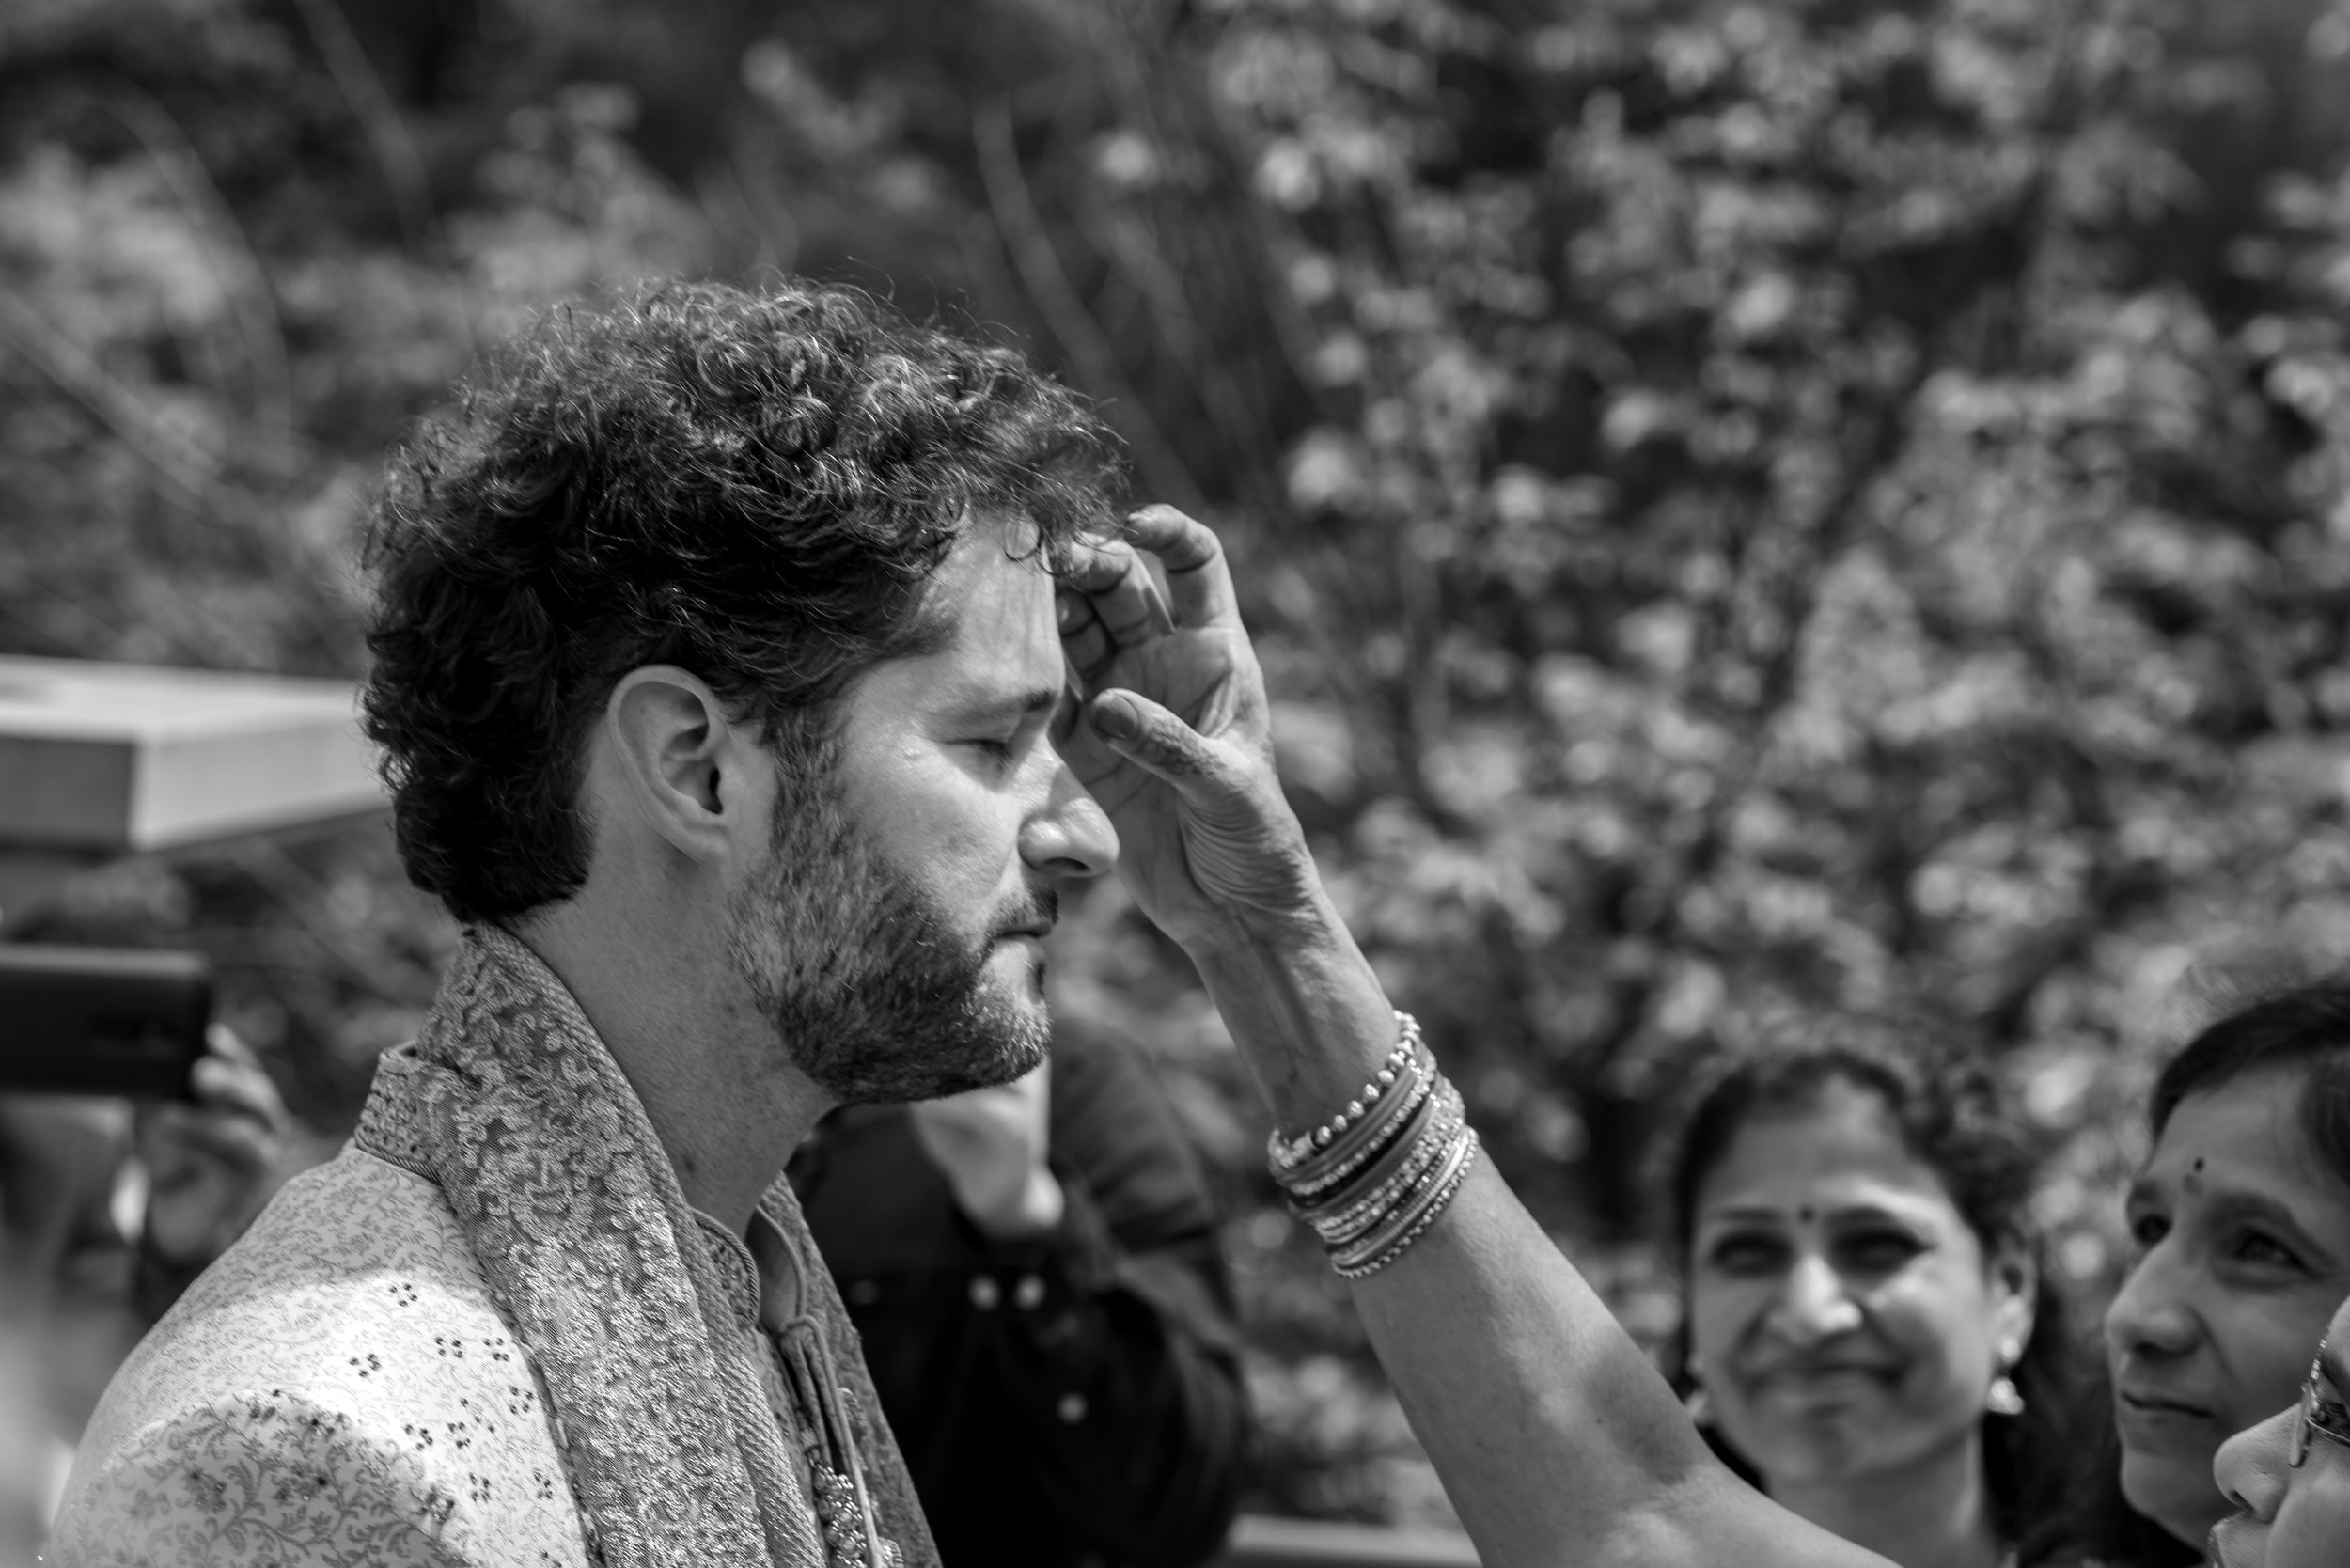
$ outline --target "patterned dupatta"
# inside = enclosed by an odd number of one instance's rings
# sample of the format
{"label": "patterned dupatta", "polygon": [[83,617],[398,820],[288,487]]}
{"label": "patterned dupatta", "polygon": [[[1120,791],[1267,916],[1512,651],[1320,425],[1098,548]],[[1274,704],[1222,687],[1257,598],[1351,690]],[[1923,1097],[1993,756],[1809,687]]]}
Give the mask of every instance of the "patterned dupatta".
{"label": "patterned dupatta", "polygon": [[[935,1554],[901,1455],[887,1432],[845,1311],[787,1184],[779,1180],[760,1204],[797,1261],[803,1314],[782,1333],[784,1370],[797,1405],[819,1420],[787,1432],[764,1393],[760,1369],[739,1348],[761,1331],[729,1318],[744,1310],[741,1291],[730,1294],[636,1095],[559,979],[512,935],[488,926],[470,928],[415,1043],[384,1055],[353,1141],[362,1149],[436,1182],[453,1209],[489,1288],[546,1388],[550,1414],[591,1546],[606,1568],[762,1563],[790,1568],[864,1562],[874,1531],[906,1568],[936,1568]],[[822,1496],[812,1507],[786,1441],[806,1446]]]}

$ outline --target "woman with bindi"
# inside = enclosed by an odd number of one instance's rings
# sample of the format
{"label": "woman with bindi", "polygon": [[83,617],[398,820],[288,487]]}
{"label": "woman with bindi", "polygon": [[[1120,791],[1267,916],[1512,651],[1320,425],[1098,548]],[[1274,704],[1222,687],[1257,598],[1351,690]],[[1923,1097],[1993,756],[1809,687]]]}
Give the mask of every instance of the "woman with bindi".
{"label": "woman with bindi", "polygon": [[2112,1441],[2092,1478],[2082,1536],[2110,1568],[2151,1568],[2203,1561],[2212,1528],[2236,1505],[2214,1477],[2214,1461],[2226,1440],[2297,1402],[2313,1351],[2350,1287],[2350,983],[2328,982],[2277,994],[2206,1027],[2161,1071],[2150,1103],[2151,1152],[2131,1184],[2125,1206],[2135,1260],[2104,1321],[2111,1389]]}
{"label": "woman with bindi", "polygon": [[1722,1455],[1794,1513],[1905,1568],[1991,1568],[2048,1560],[2058,1544],[2064,1500],[2067,1338],[2026,1210],[2035,1173],[2032,1153],[1984,1064],[1913,1022],[1847,1016],[1731,1059],[1700,1093],[1670,1173],[1676,1240],[1684,1259],[1684,1381],[1693,1414]]}

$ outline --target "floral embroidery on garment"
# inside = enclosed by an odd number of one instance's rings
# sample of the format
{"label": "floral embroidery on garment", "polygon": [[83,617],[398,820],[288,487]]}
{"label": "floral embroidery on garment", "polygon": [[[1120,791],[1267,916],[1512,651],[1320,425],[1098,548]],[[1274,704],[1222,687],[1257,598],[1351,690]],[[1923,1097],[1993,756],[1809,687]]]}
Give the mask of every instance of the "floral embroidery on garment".
{"label": "floral embroidery on garment", "polygon": [[227,1563],[479,1565],[483,1568],[584,1568],[590,1558],[536,1377],[487,1293],[447,1206],[427,1182],[363,1152],[350,1152],[291,1180],[244,1238],[201,1278],[125,1362],[86,1432],[48,1557],[67,1568]]}
{"label": "floral embroidery on garment", "polygon": [[[51,1551],[60,1565],[412,1562],[504,1568],[771,1563],[783,1568],[827,1568],[826,1533],[805,1495],[791,1403],[771,1400],[758,1282],[746,1265],[731,1278],[689,1208],[633,1090],[557,979],[509,934],[470,931],[416,1044],[386,1055],[353,1144],[330,1165],[297,1178],[125,1362],[86,1435]],[[877,1562],[936,1568],[935,1552],[840,1303],[785,1183],[760,1205],[795,1260],[800,1309],[830,1348],[810,1370],[839,1398]]]}
{"label": "floral embroidery on garment", "polygon": [[76,1556],[91,1565],[227,1562],[449,1565],[472,1558],[461,1540],[442,1544],[460,1502],[402,1453],[355,1426],[349,1415],[327,1415],[273,1391],[182,1416],[117,1458],[115,1492],[128,1517],[144,1528],[134,1541],[118,1537]]}
{"label": "floral embroidery on garment", "polygon": [[[728,1287],[633,1090],[562,983],[523,943],[492,926],[469,931],[417,1042],[384,1057],[354,1144],[431,1178],[446,1196],[494,1295],[545,1384],[574,1493],[606,1568],[754,1561],[826,1568],[826,1542],[794,1457],[802,1440],[764,1396],[756,1301]],[[931,1568],[936,1560],[901,1458],[879,1420],[876,1440],[859,1455],[876,1523],[910,1568]],[[797,1270],[809,1310],[836,1344],[855,1344],[828,1273],[817,1262]],[[778,1180],[760,1206],[799,1259],[818,1258],[788,1184]],[[826,1379],[877,1410],[861,1359],[852,1356]]]}

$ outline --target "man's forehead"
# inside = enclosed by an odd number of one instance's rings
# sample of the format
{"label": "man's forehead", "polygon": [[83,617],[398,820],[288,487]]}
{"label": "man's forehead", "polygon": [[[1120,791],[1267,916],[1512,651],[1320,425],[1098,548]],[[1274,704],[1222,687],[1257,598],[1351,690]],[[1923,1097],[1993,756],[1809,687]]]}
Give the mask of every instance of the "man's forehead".
{"label": "man's forehead", "polygon": [[1010,692],[1059,686],[1064,674],[1057,622],[1056,580],[1040,553],[1015,554],[1003,529],[977,528],[961,540],[928,585],[920,613],[932,628],[922,648],[905,662],[922,666],[921,674],[940,700],[995,700]]}

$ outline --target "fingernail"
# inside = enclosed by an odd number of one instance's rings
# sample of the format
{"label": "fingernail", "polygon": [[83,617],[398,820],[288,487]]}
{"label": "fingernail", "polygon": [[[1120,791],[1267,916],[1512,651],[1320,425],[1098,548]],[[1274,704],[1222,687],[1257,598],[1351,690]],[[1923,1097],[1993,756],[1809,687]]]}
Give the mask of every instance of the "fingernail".
{"label": "fingernail", "polygon": [[1104,698],[1096,701],[1092,715],[1095,728],[1107,738],[1118,740],[1132,739],[1140,732],[1139,714],[1128,703]]}
{"label": "fingernail", "polygon": [[1076,607],[1070,596],[1057,596],[1057,615],[1058,627],[1065,631],[1075,619]]}

